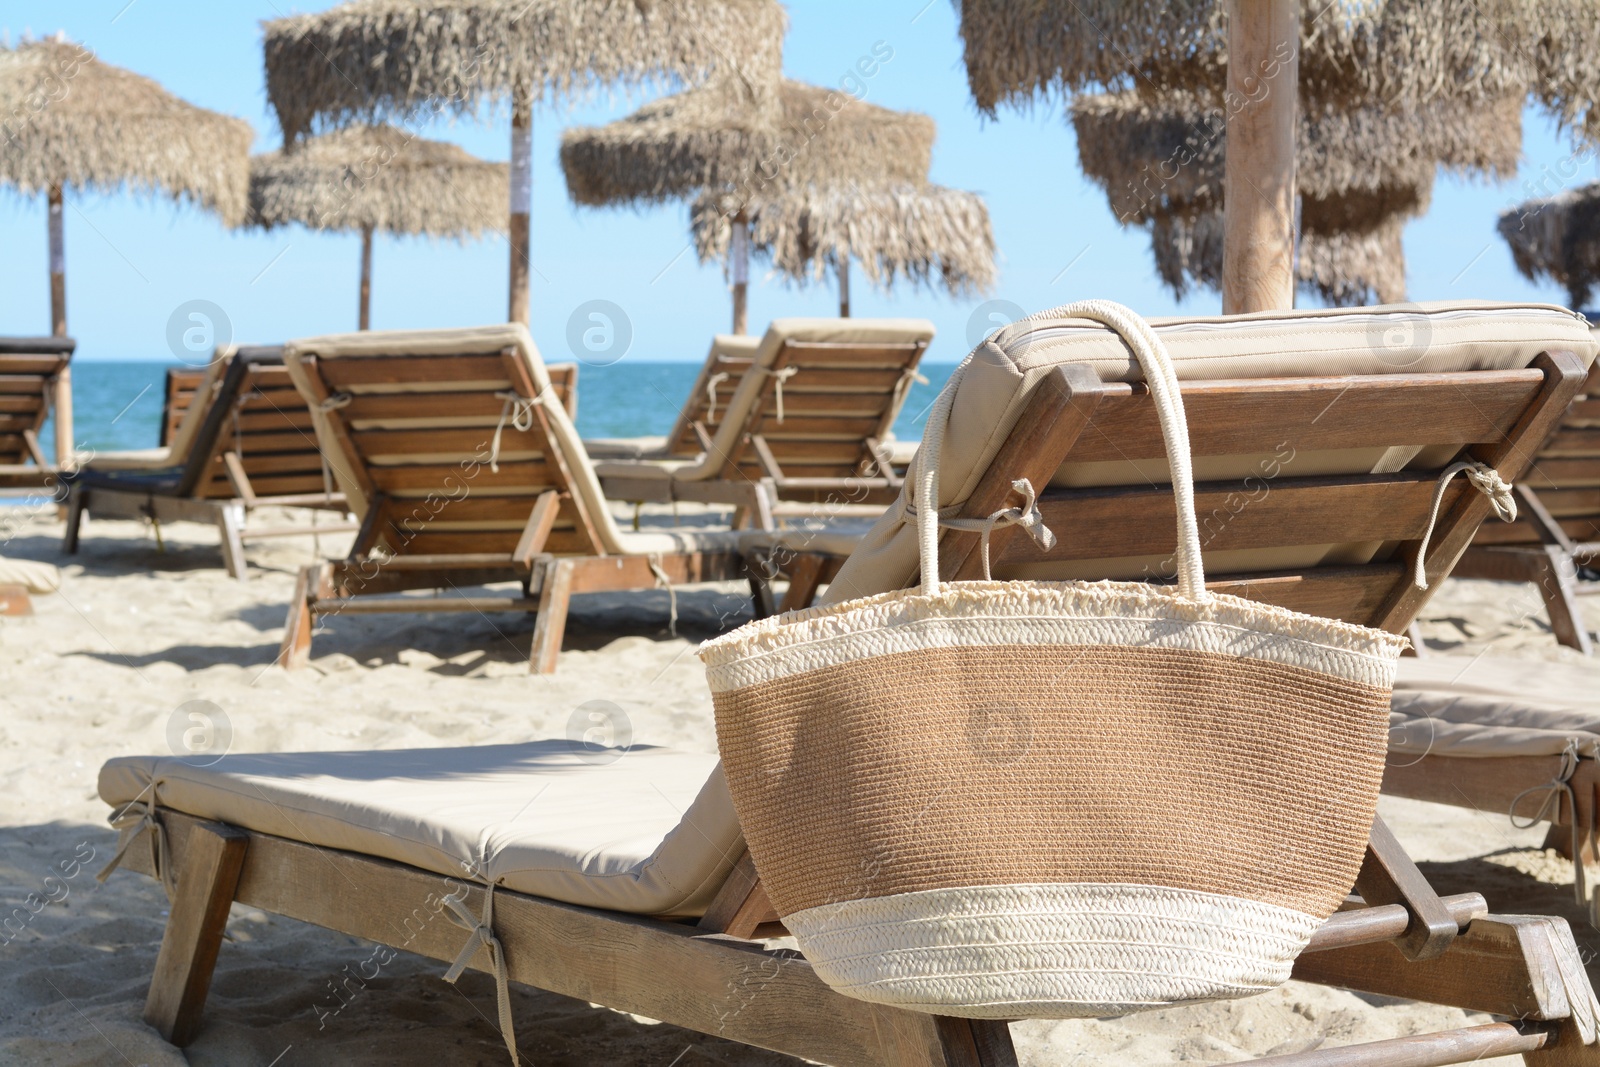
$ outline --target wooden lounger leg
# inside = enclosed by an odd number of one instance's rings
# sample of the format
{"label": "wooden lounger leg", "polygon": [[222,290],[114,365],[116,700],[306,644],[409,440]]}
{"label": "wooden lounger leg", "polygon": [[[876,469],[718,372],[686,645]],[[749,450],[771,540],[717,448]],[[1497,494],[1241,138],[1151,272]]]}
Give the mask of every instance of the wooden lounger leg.
{"label": "wooden lounger leg", "polygon": [[546,564],[544,574],[530,652],[530,674],[552,674],[556,669],[567,619],[573,580],[574,564],[569,560],[555,560]]}
{"label": "wooden lounger leg", "polygon": [[1532,567],[1532,579],[1537,583],[1551,622],[1552,630],[1559,643],[1587,655],[1592,654],[1592,647],[1580,606],[1577,601],[1577,578],[1575,565],[1569,556],[1556,546],[1543,546],[1543,550],[1528,553]]}
{"label": "wooden lounger leg", "polygon": [[0,616],[26,616],[34,614],[28,589],[22,585],[0,584]]}
{"label": "wooden lounger leg", "polygon": [[174,1045],[184,1048],[198,1033],[202,1012],[249,839],[248,833],[216,823],[197,824],[189,841],[156,964],[143,1019]]}
{"label": "wooden lounger leg", "polygon": [[749,553],[744,556],[744,566],[751,593],[755,619],[771,617],[776,611],[776,604],[770,581],[773,574],[773,568],[769,557],[760,553]]}
{"label": "wooden lounger leg", "polygon": [[69,491],[63,541],[63,551],[67,554],[75,554],[79,551],[80,529],[86,506],[86,491],[75,484]]}
{"label": "wooden lounger leg", "polygon": [[280,648],[279,663],[286,670],[300,669],[308,663],[315,622],[311,607],[329,581],[332,569],[329,564],[321,563],[301,567],[288,611],[283,641]]}
{"label": "wooden lounger leg", "polygon": [[793,558],[789,568],[790,583],[780,606],[781,611],[796,610],[810,606],[823,579],[823,572],[827,557],[814,553],[800,553]]}
{"label": "wooden lounger leg", "polygon": [[1002,1020],[989,1020],[946,1017],[935,1017],[936,1030],[941,1049],[943,1063],[949,1067],[1017,1067],[1019,1061],[1010,1035],[1008,1023]]}
{"label": "wooden lounger leg", "polygon": [[221,548],[224,564],[230,575],[237,579],[244,580],[248,578],[247,566],[244,555],[242,534],[245,521],[244,507],[237,503],[230,502],[219,505],[216,510],[216,521],[221,540]]}

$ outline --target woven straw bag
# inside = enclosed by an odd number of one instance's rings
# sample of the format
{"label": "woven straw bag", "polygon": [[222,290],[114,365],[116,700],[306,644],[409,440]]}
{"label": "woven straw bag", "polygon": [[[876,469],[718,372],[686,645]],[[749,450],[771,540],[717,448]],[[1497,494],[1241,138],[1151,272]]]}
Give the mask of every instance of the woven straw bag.
{"label": "woven straw bag", "polygon": [[1338,906],[1356,878],[1377,805],[1395,663],[1405,641],[1391,634],[1206,591],[1199,548],[1187,429],[1175,374],[1159,337],[1131,310],[1098,300],[1060,310],[1112,326],[1136,352],[1160,415],[1178,511],[1177,589],[1126,582],[939,582],[938,457],[962,367],[935,403],[915,472],[922,586],[758,621],[703,646],[728,785],[751,852],[770,899],[819,975],[841,994],[930,1013],[985,1018],[1102,1016],[1175,1003],[1249,995],[1282,983],[1313,932]]}

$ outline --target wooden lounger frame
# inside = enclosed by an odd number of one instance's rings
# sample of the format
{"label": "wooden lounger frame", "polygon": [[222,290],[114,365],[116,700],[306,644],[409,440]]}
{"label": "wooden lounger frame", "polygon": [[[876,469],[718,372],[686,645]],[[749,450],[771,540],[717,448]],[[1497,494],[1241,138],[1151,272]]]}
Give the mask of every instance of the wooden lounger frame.
{"label": "wooden lounger frame", "polygon": [[[773,505],[780,500],[822,504],[888,504],[897,496],[901,482],[886,444],[904,394],[907,375],[914,374],[927,347],[928,341],[826,342],[785,339],[768,368],[769,375],[759,399],[747,415],[734,452],[720,457],[721,467],[714,477],[701,480],[631,477],[609,474],[603,479],[606,495],[613,499],[650,502],[695,501],[736,505],[735,525],[753,524],[762,529],[773,529]],[[711,453],[715,433],[701,423],[689,423],[698,440],[697,452]],[[782,385],[784,421],[778,422],[778,373],[797,372]],[[704,401],[704,382],[709,374],[709,362],[686,408]]]}
{"label": "wooden lounger frame", "polygon": [[[670,457],[692,458],[706,451],[708,442],[714,438],[728,403],[737,389],[744,373],[753,363],[753,356],[727,354],[714,349],[705,361],[666,441],[663,454]],[[716,375],[726,375],[715,386],[716,408],[711,408],[711,381]]]}
{"label": "wooden lounger frame", "polygon": [[1596,366],[1524,478],[1515,485],[1520,518],[1514,522],[1485,524],[1453,572],[1456,576],[1533,583],[1539,588],[1557,642],[1589,655],[1594,649],[1577,599],[1579,591],[1577,567],[1600,558],[1600,367]]}
{"label": "wooden lounger frame", "polygon": [[206,403],[205,421],[196,435],[181,476],[168,490],[156,491],[79,483],[70,485],[64,551],[77,553],[84,514],[101,518],[148,519],[158,525],[181,521],[207,523],[217,526],[224,565],[231,575],[242,580],[249,575],[243,547],[247,541],[286,536],[354,531],[355,524],[341,522],[322,526],[250,527],[250,514],[261,507],[290,507],[345,512],[345,498],[328,484],[307,405],[294,387],[277,346],[240,347]]}
{"label": "wooden lounger frame", "polygon": [[71,400],[66,378],[76,342],[69,338],[40,338],[0,337],[0,490],[27,489],[57,489],[59,469],[46,456],[39,437],[44,422],[53,411],[58,416],[57,455],[71,460]]}
{"label": "wooden lounger frame", "polygon": [[[512,980],[753,1045],[838,1065],[1001,1067],[1017,1064],[1006,1023],[940,1017],[866,1004],[830,991],[801,955],[756,940],[782,932],[747,853],[741,856],[702,919],[693,925],[567,905],[506,891],[496,892],[495,924]],[[1543,1067],[1600,1064],[1600,1046],[1583,1046],[1568,990],[1588,990],[1566,922],[1557,918],[1491,915],[1478,894],[1438,897],[1380,820],[1375,823],[1353,900],[1321,928],[1295,967],[1295,978],[1384,995],[1415,998],[1504,1016],[1512,1021],[1260,1060],[1281,1067],[1426,1067],[1517,1053]],[[450,923],[404,921],[413,908],[454,891],[477,913],[482,891],[403,864],[315,846],[161,811],[178,885],[146,1007],[146,1020],[180,1046],[194,1038],[232,900],[441,960],[454,959],[465,935]],[[1012,478],[1027,475],[1043,485],[1097,414],[1135,428],[1154,423],[1147,393],[1126,386],[1103,385],[1083,368],[1065,368],[1048,378],[963,512],[970,517],[986,515],[1007,500]],[[1485,460],[1515,471],[1529,439],[1540,441],[1582,375],[1576,357],[1553,352],[1528,372],[1488,373],[1458,384],[1486,407],[1503,436],[1472,447]],[[1276,603],[1363,606],[1363,617],[1402,629],[1421,602],[1378,569],[1367,579],[1260,578],[1256,587],[1223,577],[1215,585],[1267,593]],[[1186,398],[1199,441],[1223,440],[1244,430],[1212,426],[1207,399],[1271,420],[1276,407],[1293,401],[1276,383],[1197,383]],[[1409,406],[1431,427],[1448,423],[1426,415],[1449,394],[1410,378],[1391,380],[1392,392],[1346,380],[1365,402],[1362,420]],[[1428,563],[1443,571],[1464,548],[1488,504],[1459,494],[1450,499]],[[977,536],[951,531],[941,552],[951,577],[970,573]],[[1319,516],[1354,524],[1348,487]],[[155,874],[145,850],[128,851],[128,866]],[[1152,521],[1135,494],[1124,494],[1138,522]],[[1368,489],[1384,482],[1334,479]],[[488,969],[485,951],[473,963]]]}
{"label": "wooden lounger frame", "polygon": [[[556,667],[572,595],[585,592],[657,588],[663,576],[672,585],[747,578],[744,560],[737,551],[613,555],[604,549],[595,517],[572,485],[572,474],[560,449],[552,446],[549,418],[542,405],[532,405],[530,429],[503,426],[498,473],[489,466],[490,441],[508,389],[530,399],[538,392],[519,353],[511,348],[492,352],[434,356],[364,357],[321,361],[309,354],[303,363],[319,406],[338,394],[351,397],[347,406],[329,409],[330,450],[338,449],[369,505],[347,559],[303,567],[290,605],[279,661],[288,670],[308,663],[317,616],[336,614],[521,611],[537,614],[530,652],[530,672],[551,673]],[[420,589],[442,590],[513,581],[523,584],[517,595],[400,597],[393,594]],[[564,365],[550,370],[552,388],[570,410],[576,367]],[[426,422],[405,430],[361,428],[374,419]],[[474,455],[470,469],[434,457]],[[405,391],[421,382],[438,387],[427,392]],[[434,523],[473,527],[440,530]]]}

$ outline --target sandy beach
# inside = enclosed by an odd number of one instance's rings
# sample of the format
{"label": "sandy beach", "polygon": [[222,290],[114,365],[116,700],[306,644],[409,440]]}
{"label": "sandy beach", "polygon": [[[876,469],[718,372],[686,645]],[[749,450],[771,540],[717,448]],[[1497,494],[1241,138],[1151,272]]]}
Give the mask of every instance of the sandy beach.
{"label": "sandy beach", "polygon": [[[91,521],[79,557],[59,554],[60,526],[50,508],[19,521],[4,553],[63,566],[62,593],[35,598],[36,615],[0,622],[0,893],[10,915],[57,870],[73,869],[56,898],[0,943],[0,1063],[70,1065],[502,1064],[491,979],[473,972],[452,988],[436,962],[401,954],[356,996],[340,1003],[329,992],[343,968],[371,954],[364,942],[235,905],[199,1039],[180,1053],[139,1020],[168,905],[154,880],[120,871],[99,887],[93,876],[115,848],[95,782],[101,762],[117,755],[169,751],[169,728],[186,701],[209,701],[227,718],[233,752],[392,748],[505,742],[564,735],[579,704],[604,699],[622,709],[635,741],[703,751],[714,748],[711,707],[694,644],[750,616],[742,585],[681,591],[679,635],[668,635],[665,591],[577,598],[558,672],[539,678],[525,673],[531,618],[464,615],[334,619],[317,639],[311,669],[290,674],[273,665],[296,567],[315,558],[309,536],[251,545],[251,580],[235,582],[219,567],[213,529],[196,526],[167,528],[165,552],[135,523]],[[1294,983],[1262,997],[1102,1021],[1021,1023],[1013,1027],[1024,1064],[1215,1063],[1459,1026],[1474,1018],[1458,1010],[1391,1001]],[[1479,813],[1385,798],[1382,812],[1440,892],[1482,891],[1497,912],[1566,915],[1589,958],[1600,942],[1573,906],[1570,865],[1540,847],[1543,830],[1514,830],[1503,813]],[[513,988],[518,1041],[527,1061],[540,1064],[759,1064],[792,1060],[550,994]],[[1555,644],[1532,589],[1451,580],[1424,613],[1422,629],[1435,655],[1571,658]],[[344,547],[333,537],[320,541],[325,555]]]}

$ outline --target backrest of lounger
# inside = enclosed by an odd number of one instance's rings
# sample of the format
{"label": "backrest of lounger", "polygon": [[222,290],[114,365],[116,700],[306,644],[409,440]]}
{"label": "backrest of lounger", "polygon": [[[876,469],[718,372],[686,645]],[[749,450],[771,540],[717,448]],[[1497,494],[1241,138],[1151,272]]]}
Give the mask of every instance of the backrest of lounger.
{"label": "backrest of lounger", "polygon": [[[380,548],[389,554],[444,556],[479,555],[508,557],[517,546],[539,494],[552,490],[565,497],[543,550],[554,553],[601,554],[616,550],[621,539],[604,508],[602,495],[565,405],[523,326],[507,325],[453,330],[375,331],[298,340],[286,346],[286,361],[297,386],[308,402],[329,466],[364,528],[356,552]],[[541,394],[552,402],[526,405]]]}
{"label": "backrest of lounger", "polygon": [[207,434],[205,423],[195,437],[195,446],[209,442],[209,460],[206,473],[197,484],[193,495],[206,499],[233,499],[243,493],[229,473],[230,456],[256,499],[320,493],[330,489],[309,410],[284,365],[282,346],[241,346],[231,361],[240,367],[218,392],[218,399],[225,399],[227,407],[217,409],[217,434]]}
{"label": "backrest of lounger", "polygon": [[[921,319],[777,319],[771,324],[729,404],[709,450],[698,464],[675,472],[677,479],[761,478],[767,475],[751,437],[759,434],[787,478],[848,478],[859,474],[873,460],[867,442],[889,434],[921,358],[934,335],[933,324]],[[780,389],[784,419],[778,421]]]}
{"label": "backrest of lounger", "polygon": [[547,364],[545,368],[553,390],[561,400],[569,419],[575,420],[577,416],[578,396],[578,380],[579,368],[576,363],[563,363],[559,364]]}
{"label": "backrest of lounger", "polygon": [[[1517,479],[1594,359],[1596,346],[1577,320],[1560,308],[1444,303],[1408,308],[1281,312],[1229,318],[1153,320],[1178,368],[1189,423],[1203,552],[1212,587],[1311,613],[1400,630],[1428,595],[1411,587],[1411,569],[1442,469],[1459,456],[1476,457]],[[1011,480],[1025,477],[1042,490],[1039,509],[1057,541],[1048,551],[1014,528],[997,529],[991,544],[994,575],[1001,578],[1171,580],[1176,516],[1162,442],[1152,402],[1125,344],[1106,328],[1084,321],[1039,336],[1014,325],[974,351],[960,384],[944,444],[940,503],[961,503],[964,515],[984,516],[1016,502]],[[893,510],[874,528],[826,593],[829,602],[906,585],[916,570],[915,532]],[[1490,505],[1459,476],[1446,489],[1429,549],[1428,573],[1436,580],[1449,571]],[[981,568],[977,535],[946,531],[940,561],[948,576],[977,577]],[[1383,342],[1391,329],[1408,329],[1425,342],[1408,351]]]}
{"label": "backrest of lounger", "polygon": [[0,337],[0,465],[21,465],[37,459],[28,439],[37,435],[56,401],[57,383],[75,348],[75,341],[69,338],[39,337]]}
{"label": "backrest of lounger", "polygon": [[164,447],[171,446],[178,429],[194,401],[197,392],[204,385],[207,375],[207,369],[181,368],[169,368],[166,373],[164,398],[160,429],[159,444]]}
{"label": "backrest of lounger", "polygon": [[694,426],[697,422],[710,437],[714,438],[746,371],[752,363],[761,344],[761,338],[741,335],[715,335],[710,350],[685,401],[665,446],[665,455],[677,457],[694,457],[705,451],[704,445]]}
{"label": "backrest of lounger", "polygon": [[[1600,543],[1600,367],[1592,370],[1583,388],[1523,479],[1534,490],[1540,503],[1575,543]],[[1514,523],[1488,523],[1479,529],[1476,545],[1524,545],[1540,543],[1539,531],[1525,513]]]}

